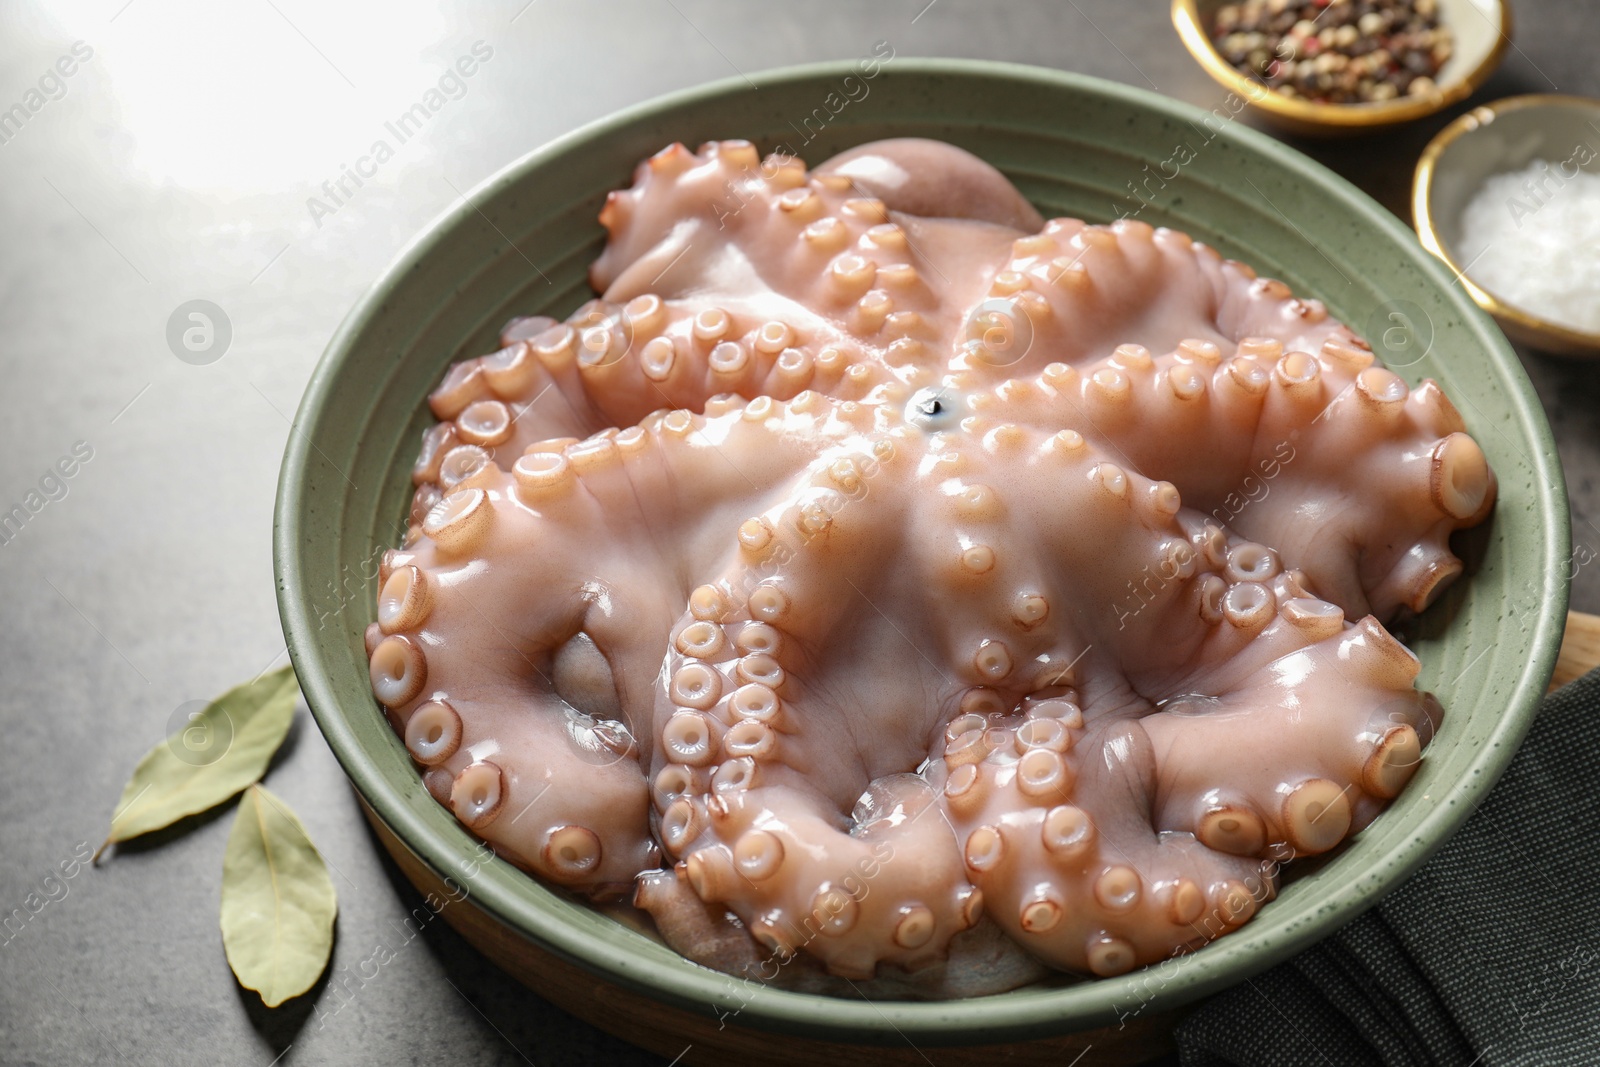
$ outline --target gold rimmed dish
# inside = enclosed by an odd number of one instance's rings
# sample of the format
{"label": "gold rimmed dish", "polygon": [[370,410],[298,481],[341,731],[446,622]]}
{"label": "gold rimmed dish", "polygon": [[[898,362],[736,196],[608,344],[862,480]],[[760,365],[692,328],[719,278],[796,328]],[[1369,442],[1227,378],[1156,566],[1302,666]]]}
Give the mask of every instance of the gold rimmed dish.
{"label": "gold rimmed dish", "polygon": [[1233,66],[1217,49],[1210,36],[1218,10],[1230,0],[1172,0],[1172,20],[1182,42],[1199,64],[1218,84],[1247,103],[1259,115],[1289,132],[1314,136],[1347,135],[1400,124],[1428,116],[1469,97],[1497,68],[1511,42],[1512,20],[1508,0],[1438,0],[1440,23],[1450,28],[1454,37],[1453,53],[1439,72],[1434,90],[1424,94],[1371,103],[1321,103],[1285,95]]}
{"label": "gold rimmed dish", "polygon": [[1535,159],[1567,161],[1591,173],[1600,173],[1600,100],[1557,94],[1534,94],[1507,98],[1473,109],[1457,118],[1431,141],[1419,159],[1413,178],[1412,201],[1414,224],[1423,245],[1449,266],[1478,305],[1493,315],[1507,335],[1517,342],[1561,355],[1588,358],[1600,358],[1600,334],[1563,324],[1511,303],[1472,279],[1471,269],[1475,260],[1461,254],[1461,223],[1467,204],[1487,180],[1499,174],[1519,170]]}

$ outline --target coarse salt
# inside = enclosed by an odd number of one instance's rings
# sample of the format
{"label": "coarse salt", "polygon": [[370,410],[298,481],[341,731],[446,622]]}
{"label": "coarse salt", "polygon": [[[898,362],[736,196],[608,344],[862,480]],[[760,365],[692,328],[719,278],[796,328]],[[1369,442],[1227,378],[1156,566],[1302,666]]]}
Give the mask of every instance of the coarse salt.
{"label": "coarse salt", "polygon": [[1469,264],[1471,280],[1508,303],[1547,320],[1581,331],[1600,332],[1600,175],[1578,170],[1571,160],[1559,164],[1537,159],[1524,169],[1490,177],[1468,204],[1461,219],[1460,261]]}

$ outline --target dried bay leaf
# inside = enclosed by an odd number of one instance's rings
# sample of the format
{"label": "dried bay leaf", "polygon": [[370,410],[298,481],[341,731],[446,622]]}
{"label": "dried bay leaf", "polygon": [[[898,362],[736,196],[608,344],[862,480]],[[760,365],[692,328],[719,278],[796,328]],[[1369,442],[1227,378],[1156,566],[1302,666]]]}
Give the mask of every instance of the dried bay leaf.
{"label": "dried bay leaf", "polygon": [[291,725],[298,688],[292,667],[286,667],[229,690],[144,756],[126,786],[113,817],[108,836],[100,851],[113,842],[124,841],[167,826],[181,818],[210,809],[260,779]]}
{"label": "dried bay leaf", "polygon": [[229,964],[242,986],[258,991],[266,1007],[274,1007],[311,989],[326,967],[332,951],[336,896],[326,865],[297,817],[282,801],[258,784],[252,784],[241,798],[225,850],[220,915],[224,946]]}

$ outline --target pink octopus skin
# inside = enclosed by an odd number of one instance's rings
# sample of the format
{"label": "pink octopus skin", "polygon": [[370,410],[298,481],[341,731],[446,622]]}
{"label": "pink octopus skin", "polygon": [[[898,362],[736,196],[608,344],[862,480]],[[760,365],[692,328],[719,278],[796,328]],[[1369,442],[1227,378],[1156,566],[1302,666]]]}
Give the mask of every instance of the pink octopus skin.
{"label": "pink octopus skin", "polygon": [[[1413,685],[1420,665],[1384,624],[1426,607],[1462,570],[1447,537],[1488,517],[1495,498],[1493,471],[1434,382],[1411,390],[1320,305],[1176,232],[1135,222],[1043,221],[998,171],[950,145],[901,139],[860,147],[814,171],[736,140],[658,152],[601,213],[611,239],[590,273],[602,295],[568,319],[515,319],[496,353],[455,365],[429,401],[441,421],[424,436],[408,543],[384,557],[377,621],[367,632],[373,687],[438,800],[512,863],[593,898],[634,896],[679,951],[724,970],[803,953],[819,980],[934,972],[919,995],[964,995],[1031,981],[1047,966],[1109,976],[1186,951],[1246,922],[1273,892],[1279,862],[1331,849],[1375,818],[1411,777],[1443,711]],[[951,978],[968,959],[981,979]]]}

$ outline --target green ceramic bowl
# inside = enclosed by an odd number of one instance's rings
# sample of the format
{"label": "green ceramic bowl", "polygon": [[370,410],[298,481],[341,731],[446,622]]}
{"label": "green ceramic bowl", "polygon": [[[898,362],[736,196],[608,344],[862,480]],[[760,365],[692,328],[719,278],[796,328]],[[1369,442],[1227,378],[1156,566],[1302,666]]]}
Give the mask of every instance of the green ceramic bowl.
{"label": "green ceramic bowl", "polygon": [[370,694],[361,632],[374,616],[376,552],[396,542],[410,493],[409,470],[429,414],[424,399],[450,361],[492,350],[500,325],[514,314],[566,315],[589,296],[584,271],[603,244],[596,218],[607,190],[627,184],[634,163],[668,142],[748,137],[765,150],[784,145],[814,163],[863,140],[904,135],[944,138],[998,165],[1045,214],[1104,220],[1134,210],[1146,221],[1179,228],[1329,304],[1333,313],[1368,334],[1409,381],[1435,377],[1458,405],[1500,476],[1499,510],[1476,546],[1476,572],[1426,615],[1414,636],[1425,687],[1438,691],[1449,712],[1417,778],[1389,811],[1318,868],[1297,878],[1246,927],[1181,960],[1114,979],[1060,982],[962,1002],[878,1004],[743,987],[564,897],[496,859],[471,881],[472,900],[510,929],[612,983],[695,1013],[739,1010],[737,1024],[842,1042],[934,1045],[1016,1041],[1100,1026],[1135,1008],[1156,1013],[1224,988],[1303,949],[1361,912],[1414,871],[1467,817],[1511,759],[1550,677],[1566,615],[1569,518],[1555,445],[1530,384],[1501,333],[1397,218],[1329,171],[1238,122],[1136,89],[1045,69],[971,61],[894,59],[868,79],[850,62],[781,70],[684,91],[595,123],[533,152],[492,177],[418,236],[356,306],[331,341],[306,390],[284,458],[274,525],[281,619],[305,695],[328,742],[374,815],[435,872],[457,875],[476,843],[429,794]]}

